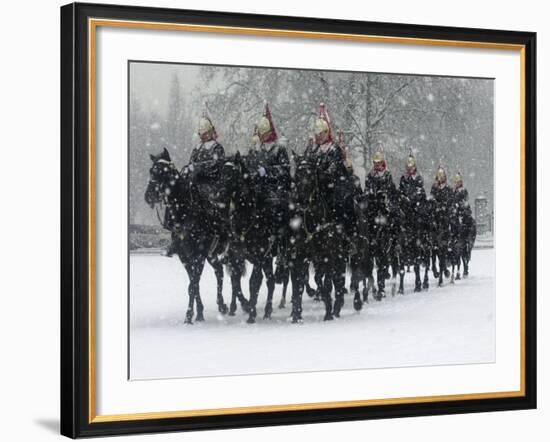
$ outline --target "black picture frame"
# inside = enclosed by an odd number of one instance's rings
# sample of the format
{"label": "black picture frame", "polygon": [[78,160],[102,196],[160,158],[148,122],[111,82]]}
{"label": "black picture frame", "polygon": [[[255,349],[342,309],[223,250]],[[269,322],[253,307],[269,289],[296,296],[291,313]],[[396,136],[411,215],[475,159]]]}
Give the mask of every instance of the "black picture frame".
{"label": "black picture frame", "polygon": [[[124,434],[213,429],[417,416],[536,408],[536,260],[536,33],[339,20],[141,7],[74,3],[61,7],[61,259],[61,434],[72,438]],[[322,33],[335,33],[453,41],[522,45],[524,52],[524,238],[525,243],[523,285],[525,294],[524,309],[524,395],[519,396],[348,407],[204,416],[94,422],[90,420],[90,350],[89,345],[90,321],[89,288],[90,279],[89,204],[90,199],[88,142],[89,138],[89,31],[88,18],[98,18],[167,23],[181,23],[263,29],[276,29]]]}

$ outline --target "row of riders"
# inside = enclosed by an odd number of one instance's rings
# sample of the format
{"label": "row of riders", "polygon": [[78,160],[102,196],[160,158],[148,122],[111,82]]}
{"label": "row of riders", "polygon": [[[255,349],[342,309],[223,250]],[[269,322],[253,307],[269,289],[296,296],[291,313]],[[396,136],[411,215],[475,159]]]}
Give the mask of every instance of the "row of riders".
{"label": "row of riders", "polygon": [[[192,152],[189,164],[180,171],[174,165],[166,148],[159,155],[151,155],[152,164],[145,200],[157,213],[163,226],[171,232],[172,242],[166,255],[179,257],[189,275],[187,323],[192,323],[196,304],[196,321],[204,320],[199,284],[206,260],[213,266],[217,280],[217,302],[220,313],[235,315],[238,299],[251,324],[255,322],[258,296],[264,275],[267,283],[267,298],[263,318],[271,318],[275,282],[284,284],[280,307],[284,307],[287,284],[292,281],[291,322],[302,322],[302,292],[325,302],[325,321],[339,316],[344,303],[346,269],[350,270],[354,309],[360,310],[370,291],[377,301],[385,296],[385,280],[393,277],[392,291],[404,292],[403,282],[406,269],[414,268],[415,291],[429,288],[429,267],[441,286],[444,278],[459,279],[461,260],[464,266],[463,275],[467,276],[471,249],[475,238],[475,225],[468,202],[468,195],[459,172],[454,178],[454,189],[448,183],[445,169],[440,165],[428,197],[413,152],[409,153],[405,172],[396,188],[382,151],[377,151],[372,157],[372,168],[365,178],[364,190],[348,159],[342,141],[335,139],[326,107],[321,104],[313,135],[303,154],[292,153],[295,168],[292,174],[290,158],[285,145],[280,142],[268,104],[255,128],[252,146],[246,155],[227,156],[222,145],[218,142],[215,127],[206,113],[200,118],[198,132],[201,142]],[[224,265],[231,279],[232,297],[228,310],[222,295]],[[241,286],[246,260],[253,266],[249,281],[249,299],[244,297]],[[309,285],[310,265],[314,271],[315,289]],[[421,265],[425,273],[421,279]]]}

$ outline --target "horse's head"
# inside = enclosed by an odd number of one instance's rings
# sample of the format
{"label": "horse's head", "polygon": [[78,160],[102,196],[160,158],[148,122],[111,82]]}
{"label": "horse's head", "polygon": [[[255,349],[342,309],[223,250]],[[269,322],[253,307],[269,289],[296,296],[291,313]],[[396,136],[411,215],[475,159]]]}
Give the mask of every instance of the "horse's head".
{"label": "horse's head", "polygon": [[149,171],[149,180],[147,188],[145,192],[145,200],[152,209],[156,204],[161,202],[170,195],[179,178],[179,173],[172,161],[168,150],[165,148],[159,155],[150,155],[153,164]]}

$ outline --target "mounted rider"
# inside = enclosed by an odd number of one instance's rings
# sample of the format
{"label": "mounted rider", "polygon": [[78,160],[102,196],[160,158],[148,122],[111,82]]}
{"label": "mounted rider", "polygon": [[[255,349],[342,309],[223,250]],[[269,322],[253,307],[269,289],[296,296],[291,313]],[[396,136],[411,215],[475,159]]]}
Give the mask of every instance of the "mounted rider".
{"label": "mounted rider", "polygon": [[383,296],[385,292],[385,280],[388,276],[389,252],[391,244],[391,217],[396,201],[397,191],[391,173],[388,169],[384,153],[380,150],[377,150],[372,157],[372,167],[365,180],[365,188],[364,190],[367,202],[367,216],[369,232],[370,246],[374,256],[378,262],[378,295]]}
{"label": "mounted rider", "polygon": [[291,182],[290,171],[290,163],[286,146],[279,142],[279,138],[275,127],[269,106],[266,102],[264,113],[260,118],[255,128],[254,143],[248,154],[248,166],[252,172],[251,177],[255,184],[259,214],[269,228],[270,236],[271,251],[277,258],[279,262],[286,262],[286,241],[289,222],[288,202]]}
{"label": "mounted rider", "polygon": [[440,256],[440,269],[448,279],[450,275],[446,261],[449,250],[450,242],[451,219],[453,212],[453,204],[454,198],[453,191],[447,182],[447,175],[444,167],[440,165],[436,173],[436,177],[431,189],[431,195],[433,203],[435,228],[435,240],[434,245]]}
{"label": "mounted rider", "polygon": [[[198,195],[199,213],[205,216],[205,225],[213,230],[215,234],[212,242],[209,246],[208,256],[212,256],[219,247],[227,242],[227,230],[228,206],[225,202],[223,191],[219,183],[225,158],[225,152],[223,147],[217,140],[217,133],[212,121],[205,110],[199,120],[197,133],[200,139],[199,144],[193,150],[191,154],[189,164],[182,169],[182,175],[189,179],[191,191]],[[173,247],[171,247],[168,254],[173,253]]]}
{"label": "mounted rider", "polygon": [[[429,234],[429,225],[426,201],[427,201],[423,177],[418,173],[416,160],[411,149],[407,158],[405,172],[401,177],[399,185],[399,195],[400,207],[404,214],[402,226],[403,247],[407,254],[408,262],[417,266],[421,264],[423,248],[427,247],[430,241]],[[415,291],[419,291],[422,289],[418,273],[415,283]]]}
{"label": "mounted rider", "polygon": [[[453,202],[452,223],[453,242],[455,247],[462,248],[466,247],[466,253],[468,257],[476,237],[476,228],[475,221],[472,215],[472,211],[468,199],[468,192],[464,185],[462,174],[458,171],[454,177]],[[468,268],[465,262],[464,276],[468,276]],[[461,275],[457,273],[457,279]]]}
{"label": "mounted rider", "polygon": [[399,185],[399,195],[400,205],[405,217],[405,226],[409,228],[411,234],[417,233],[424,230],[426,215],[425,211],[426,193],[424,186],[424,181],[422,175],[418,173],[416,159],[411,151],[407,159],[405,172],[401,177]]}
{"label": "mounted rider", "polygon": [[355,192],[352,175],[348,166],[344,148],[334,140],[330,118],[324,103],[321,103],[318,117],[315,123],[314,132],[314,144],[306,150],[306,154],[316,165],[320,189],[327,206],[327,211],[324,222],[335,222],[346,236],[349,247],[353,247],[352,238],[354,231],[353,196]]}

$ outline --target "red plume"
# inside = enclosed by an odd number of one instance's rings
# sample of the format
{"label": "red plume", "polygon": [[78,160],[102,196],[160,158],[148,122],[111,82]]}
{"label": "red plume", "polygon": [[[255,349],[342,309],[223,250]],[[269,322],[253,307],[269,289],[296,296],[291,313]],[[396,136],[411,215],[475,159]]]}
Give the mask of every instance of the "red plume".
{"label": "red plume", "polygon": [[327,142],[333,142],[333,136],[330,118],[326,109],[326,105],[324,103],[320,103],[320,110],[319,117],[324,120],[325,120],[328,126],[329,130],[327,140]]}
{"label": "red plume", "polygon": [[265,112],[264,115],[268,120],[270,124],[271,128],[271,133],[268,139],[264,141],[264,142],[268,143],[277,141],[278,137],[273,121],[269,106],[266,102],[265,108]]}

